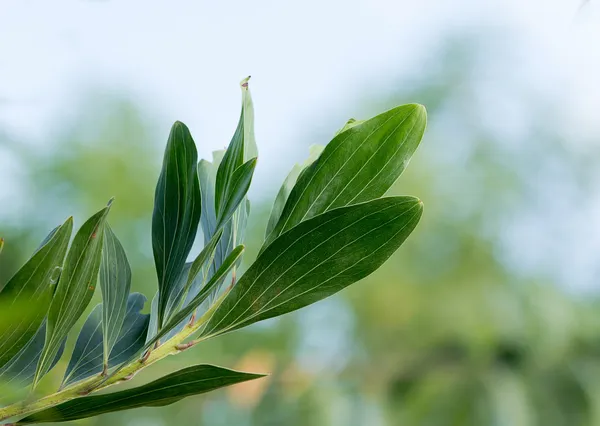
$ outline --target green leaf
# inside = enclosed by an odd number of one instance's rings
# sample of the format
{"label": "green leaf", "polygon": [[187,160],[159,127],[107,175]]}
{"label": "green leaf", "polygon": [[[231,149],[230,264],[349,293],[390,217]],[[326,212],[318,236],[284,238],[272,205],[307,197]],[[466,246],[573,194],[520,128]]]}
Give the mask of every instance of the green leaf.
{"label": "green leaf", "polygon": [[127,311],[127,302],[131,284],[131,269],[124,249],[107,222],[104,229],[104,240],[102,252],[102,260],[99,273],[99,278],[102,295],[102,310],[103,360],[107,367],[110,354],[120,334]]}
{"label": "green leaf", "polygon": [[330,210],[379,198],[391,187],[405,168],[421,140],[426,124],[426,112],[424,106],[413,104],[398,107],[352,127],[338,134],[326,147],[316,162],[298,180],[291,192],[278,222],[265,242],[266,247],[280,235],[305,220]]}
{"label": "green leaf", "polygon": [[[82,380],[93,375],[102,373],[104,368],[103,351],[103,329],[102,324],[103,304],[98,304],[88,317],[78,337],[68,366],[63,381],[63,386]],[[146,297],[139,293],[131,293],[126,302],[126,313],[117,334],[117,339],[107,364],[109,368],[118,365],[128,359],[143,347],[148,329],[149,315],[140,313],[146,301]]]}
{"label": "green leaf", "polygon": [[325,147],[320,145],[311,145],[309,148],[309,158],[302,164],[296,164],[292,169],[284,181],[277,195],[270,215],[265,234],[265,239],[268,239],[269,234],[272,232],[280,217],[290,193],[302,172],[315,162],[322,152]]}
{"label": "green leaf", "polygon": [[161,330],[157,334],[153,340],[156,342],[168,333],[172,329],[192,315],[195,310],[203,303],[215,288],[220,285],[237,262],[241,257],[245,248],[242,244],[233,250],[222,264],[217,272],[212,276],[210,280],[190,302],[172,317],[167,325]]}
{"label": "green leaf", "polygon": [[335,135],[336,136],[341,133],[351,128],[361,124],[365,122],[367,120],[357,120],[353,118],[350,118],[341,129],[336,132]]}
{"label": "green leaf", "polygon": [[201,198],[197,172],[197,153],[195,144],[187,127],[183,123],[177,122],[172,127],[164,156],[162,169],[155,192],[155,199],[152,223],[152,241],[159,286],[158,321],[159,328],[164,322],[170,289],[174,286],[185,263],[194,241],[201,213]]}
{"label": "green leaf", "polygon": [[[224,230],[220,229],[216,233],[191,264],[186,264],[183,269],[179,280],[172,288],[167,307],[167,318],[169,318],[179,310],[184,302],[193,284],[201,270],[207,265],[209,268],[215,253],[216,247]],[[202,274],[201,280],[205,282],[208,271]]]}
{"label": "green leaf", "polygon": [[24,265],[8,282],[0,294],[1,319],[0,334],[0,368],[16,355],[36,333],[48,311],[55,285],[58,280],[72,231],[72,218],[70,218],[58,228]]}
{"label": "green leaf", "polygon": [[[24,347],[5,365],[0,370],[0,383],[9,385],[13,388],[23,388],[29,385],[33,382],[37,364],[41,356],[44,347],[46,334],[46,322],[43,322],[39,329]],[[62,342],[56,355],[49,369],[50,371],[57,364],[64,351],[66,341],[66,337]]]}
{"label": "green leaf", "polygon": [[102,256],[102,250],[104,235],[104,224],[110,208],[110,201],[108,206],[96,213],[83,224],[75,236],[66,258],[62,274],[48,312],[47,330],[45,346],[39,362],[34,380],[34,387],[47,372],[63,341],[84,311],[89,303],[94,293]]}
{"label": "green leaf", "polygon": [[257,150],[254,138],[254,116],[252,104],[248,87],[249,77],[241,82],[242,94],[242,108],[240,118],[235,132],[222,160],[219,165],[216,175],[215,192],[215,210],[218,216],[224,211],[224,207],[229,195],[232,191],[234,172],[245,162],[257,156]]}
{"label": "green leaf", "polygon": [[335,293],[372,273],[392,255],[414,229],[422,214],[422,203],[414,197],[390,197],[336,209],[305,221],[277,239],[262,253],[246,272],[219,306],[203,331],[202,336],[212,336],[243,327],[261,320],[281,315],[316,302]]}
{"label": "green leaf", "polygon": [[228,192],[221,211],[218,212],[217,229],[223,226],[231,217],[243,201],[250,186],[257,160],[257,158],[253,158],[236,169],[231,179],[230,188]]}
{"label": "green leaf", "polygon": [[170,374],[155,381],[139,387],[109,394],[78,398],[31,415],[16,424],[21,425],[38,423],[70,421],[99,415],[105,413],[150,406],[163,406],[171,404],[189,396],[205,393],[223,387],[264,377],[264,375],[239,372],[211,365],[196,365]]}

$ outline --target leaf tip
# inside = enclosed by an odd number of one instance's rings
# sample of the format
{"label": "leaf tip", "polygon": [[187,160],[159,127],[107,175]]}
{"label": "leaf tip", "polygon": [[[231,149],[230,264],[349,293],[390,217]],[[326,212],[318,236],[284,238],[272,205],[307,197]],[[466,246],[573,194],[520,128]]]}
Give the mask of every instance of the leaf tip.
{"label": "leaf tip", "polygon": [[109,208],[111,207],[115,199],[114,195],[113,197],[110,198],[107,203],[106,207]]}
{"label": "leaf tip", "polygon": [[249,76],[245,78],[240,82],[240,85],[242,88],[247,90],[248,88],[248,84],[251,77],[252,76]]}

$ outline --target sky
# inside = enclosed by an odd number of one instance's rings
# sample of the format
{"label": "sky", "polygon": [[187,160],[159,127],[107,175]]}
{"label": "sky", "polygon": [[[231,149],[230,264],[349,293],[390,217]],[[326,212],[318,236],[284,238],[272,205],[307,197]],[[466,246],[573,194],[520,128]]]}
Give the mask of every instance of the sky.
{"label": "sky", "polygon": [[[210,152],[227,145],[239,116],[240,96],[238,81],[250,74],[256,113],[256,133],[261,155],[253,188],[270,181],[281,181],[293,163],[302,161],[306,155],[297,138],[313,128],[332,135],[339,126],[331,127],[331,116],[340,116],[340,127],[345,119],[356,115],[355,106],[367,92],[382,93],[404,73],[416,73],[443,38],[459,31],[477,34],[484,29],[500,28],[497,42],[512,51],[515,84],[532,86],[563,105],[563,131],[575,145],[589,143],[586,134],[600,134],[600,1],[558,0],[438,0],[404,1],[369,0],[216,2],[198,1],[16,1],[0,0],[0,131],[17,140],[31,141],[32,149],[50,149],[47,138],[75,113],[81,94],[98,87],[107,92],[124,93],[147,109],[157,121],[157,126],[166,136],[173,121],[181,120],[191,128],[201,157],[210,158]],[[13,195],[19,170],[8,154],[0,149],[0,201]],[[597,243],[587,242],[585,249],[596,250]],[[579,266],[589,269],[590,257]],[[518,111],[510,123],[518,126]]]}

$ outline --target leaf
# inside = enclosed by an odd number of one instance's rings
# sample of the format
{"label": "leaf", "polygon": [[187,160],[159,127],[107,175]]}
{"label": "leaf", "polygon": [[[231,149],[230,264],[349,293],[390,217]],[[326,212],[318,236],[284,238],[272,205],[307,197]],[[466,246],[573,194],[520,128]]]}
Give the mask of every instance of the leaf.
{"label": "leaf", "polygon": [[158,319],[159,327],[163,324],[170,290],[177,280],[193,244],[201,214],[201,200],[199,184],[197,174],[197,153],[194,141],[187,127],[183,123],[177,122],[172,127],[164,156],[162,170],[156,187],[153,217],[152,222],[152,241],[159,288]]}
{"label": "leaf", "polygon": [[320,145],[313,145],[309,147],[309,158],[302,164],[296,164],[292,169],[284,181],[277,195],[270,215],[265,234],[265,239],[267,239],[269,235],[273,230],[279,219],[283,210],[290,193],[301,173],[314,163],[322,152],[325,147]]}
{"label": "leaf", "polygon": [[224,209],[224,205],[231,191],[234,172],[246,161],[257,156],[257,152],[256,143],[254,139],[254,116],[252,103],[248,86],[249,77],[241,81],[242,97],[242,108],[240,118],[235,132],[222,160],[219,165],[216,175],[215,192],[215,210],[218,216]]}
{"label": "leaf", "polygon": [[128,308],[127,304],[131,283],[131,269],[125,251],[117,237],[107,223],[104,229],[104,240],[102,252],[102,260],[99,273],[99,278],[103,301],[102,308],[103,362],[107,366],[110,354],[118,338],[122,328]]}
{"label": "leaf", "polygon": [[[177,282],[172,288],[167,307],[167,318],[169,318],[179,310],[195,280],[199,273],[206,264],[210,265],[214,256],[217,245],[224,230],[220,229],[203,249],[191,264],[186,263]],[[206,274],[203,274],[201,278],[203,282],[206,278]]]}
{"label": "leaf", "polygon": [[165,335],[173,328],[189,317],[207,298],[211,293],[213,289],[220,285],[242,255],[244,250],[244,246],[240,245],[233,250],[219,269],[211,278],[209,282],[202,288],[196,297],[190,301],[187,305],[174,315],[164,329],[159,331],[153,340],[156,342]]}
{"label": "leaf", "polygon": [[47,330],[45,346],[39,362],[34,380],[34,387],[49,370],[49,366],[56,355],[61,344],[84,311],[89,303],[94,293],[102,256],[102,249],[105,221],[110,209],[110,201],[108,206],[96,213],[83,224],[75,236],[65,260],[63,271],[48,312]]}
{"label": "leaf", "polygon": [[9,281],[0,293],[0,304],[2,312],[2,318],[0,330],[0,368],[4,365],[20,351],[34,335],[41,324],[49,308],[55,285],[58,279],[68,245],[72,230],[72,218],[68,218],[47,240]]}
{"label": "leaf", "polygon": [[[93,375],[102,373],[104,365],[103,356],[103,329],[102,324],[103,304],[99,304],[92,311],[88,317],[78,337],[68,366],[63,381],[63,386],[82,380]],[[144,344],[148,329],[150,315],[140,313],[146,301],[146,297],[139,293],[133,293],[128,296],[125,313],[122,325],[119,329],[116,341],[107,364],[109,368],[116,366],[123,362],[139,351]]]}
{"label": "leaf", "polygon": [[197,365],[180,370],[142,386],[109,394],[78,398],[31,415],[19,421],[17,425],[52,422],[70,421],[99,415],[105,413],[150,406],[163,406],[171,404],[189,396],[205,393],[223,387],[264,377],[264,375],[239,372],[211,365]]}
{"label": "leaf", "polygon": [[[15,388],[23,388],[29,385],[33,382],[37,364],[42,353],[45,341],[46,333],[46,322],[44,321],[34,335],[20,351],[5,366],[0,369],[0,383],[13,386]],[[57,364],[64,351],[66,340],[64,339],[61,344],[57,353],[53,361],[50,366],[49,371]]]}
{"label": "leaf", "polygon": [[257,158],[253,158],[237,168],[233,174],[230,185],[231,185],[221,211],[218,212],[217,229],[223,226],[232,216],[244,199],[250,186],[256,164]]}
{"label": "leaf", "polygon": [[357,120],[353,118],[350,118],[341,129],[336,132],[335,135],[336,136],[341,133],[351,128],[360,124],[364,123],[366,120]]}
{"label": "leaf", "polygon": [[172,330],[185,324],[194,311],[205,301],[215,287],[221,284],[243,253],[245,246],[239,246],[234,249],[223,263],[217,272],[212,276],[210,280],[189,303],[173,316],[165,326],[157,332],[153,338],[146,342],[141,351],[149,349],[159,340],[166,336],[172,336]]}
{"label": "leaf", "polygon": [[0,253],[1,255],[4,245],[4,239],[2,238],[0,238]]}
{"label": "leaf", "polygon": [[280,235],[305,220],[335,208],[360,203],[381,197],[397,179],[405,168],[421,140],[426,124],[426,112],[424,106],[413,104],[400,106],[341,132],[328,144],[316,162],[298,180],[291,192],[278,222],[265,242],[266,247]]}
{"label": "leaf", "polygon": [[261,320],[281,315],[316,302],[335,293],[372,273],[392,255],[414,229],[422,213],[422,206],[419,200],[413,197],[390,197],[336,209],[303,222],[273,242],[250,267],[215,311],[201,336],[212,336],[243,327]]}

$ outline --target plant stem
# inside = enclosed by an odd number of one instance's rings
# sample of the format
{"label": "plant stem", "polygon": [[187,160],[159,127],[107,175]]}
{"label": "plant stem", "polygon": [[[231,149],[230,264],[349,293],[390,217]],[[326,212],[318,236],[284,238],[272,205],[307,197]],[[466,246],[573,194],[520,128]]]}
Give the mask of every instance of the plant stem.
{"label": "plant stem", "polygon": [[[21,417],[97,391],[130,379],[141,370],[166,357],[180,352],[189,346],[182,343],[209,320],[218,303],[215,303],[197,322],[187,327],[150,353],[146,360],[136,359],[108,379],[102,374],[92,377],[30,403],[17,403],[0,408],[0,422],[15,417]],[[196,340],[193,344],[205,339]]]}

